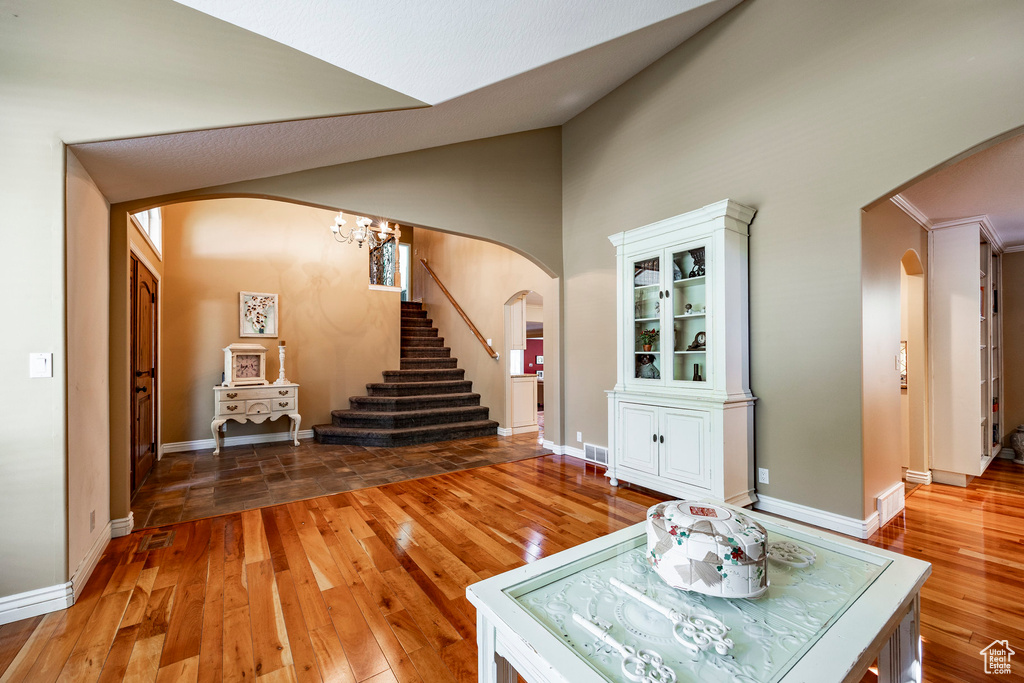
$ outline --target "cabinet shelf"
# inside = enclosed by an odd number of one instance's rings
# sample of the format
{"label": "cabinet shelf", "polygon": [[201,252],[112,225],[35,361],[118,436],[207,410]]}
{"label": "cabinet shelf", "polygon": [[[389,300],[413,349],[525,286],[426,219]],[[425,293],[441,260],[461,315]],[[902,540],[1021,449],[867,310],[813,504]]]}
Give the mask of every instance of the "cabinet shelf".
{"label": "cabinet shelf", "polygon": [[638,323],[645,322],[656,322],[660,321],[660,317],[650,317],[646,318],[634,318],[634,322]]}
{"label": "cabinet shelf", "polygon": [[699,276],[697,277],[676,279],[672,283],[678,286],[687,286],[700,284],[704,284],[707,276]]}
{"label": "cabinet shelf", "polygon": [[634,285],[634,291],[643,290],[660,289],[660,283],[654,283],[656,284],[644,285]]}
{"label": "cabinet shelf", "polygon": [[674,353],[678,355],[691,354],[705,354],[707,353],[706,349],[702,350],[689,350],[675,351]]}
{"label": "cabinet shelf", "polygon": [[695,313],[691,314],[682,314],[674,316],[674,319],[679,320],[683,319],[696,318],[701,318],[706,316],[706,313]]}

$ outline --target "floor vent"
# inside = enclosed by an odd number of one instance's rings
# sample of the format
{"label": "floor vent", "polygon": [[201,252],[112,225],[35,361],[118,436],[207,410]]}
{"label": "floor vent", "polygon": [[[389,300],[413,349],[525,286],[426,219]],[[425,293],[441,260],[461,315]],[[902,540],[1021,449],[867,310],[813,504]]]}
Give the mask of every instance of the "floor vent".
{"label": "floor vent", "polygon": [[585,443],[584,446],[584,456],[585,460],[598,464],[604,465],[608,465],[608,450],[607,448]]}
{"label": "floor vent", "polygon": [[143,552],[170,547],[172,545],[176,532],[172,530],[170,531],[160,531],[145,535],[140,542],[138,552]]}

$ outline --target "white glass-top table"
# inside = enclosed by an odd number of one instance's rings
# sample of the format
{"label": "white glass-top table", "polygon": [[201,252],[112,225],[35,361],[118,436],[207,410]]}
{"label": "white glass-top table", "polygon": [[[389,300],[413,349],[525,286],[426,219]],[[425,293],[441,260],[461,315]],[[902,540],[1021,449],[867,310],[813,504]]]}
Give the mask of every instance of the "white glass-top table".
{"label": "white glass-top table", "polygon": [[769,591],[760,599],[729,599],[675,590],[663,582],[646,563],[646,533],[641,523],[473,585],[466,591],[478,614],[479,681],[513,683],[518,670],[530,683],[559,682],[571,683],[604,682],[668,683],[689,681],[726,682],[858,681],[877,656],[882,681],[920,681],[919,591],[930,572],[929,564],[802,526],[742,510],[767,528],[770,544],[788,542],[809,552],[786,563],[768,561]]}

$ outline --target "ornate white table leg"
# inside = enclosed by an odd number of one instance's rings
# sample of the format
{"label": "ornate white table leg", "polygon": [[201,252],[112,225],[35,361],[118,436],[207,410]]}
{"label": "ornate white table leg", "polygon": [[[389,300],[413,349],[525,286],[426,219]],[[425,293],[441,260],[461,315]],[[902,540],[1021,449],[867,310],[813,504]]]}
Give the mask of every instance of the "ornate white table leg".
{"label": "ornate white table leg", "polygon": [[496,631],[489,623],[485,616],[478,609],[477,618],[478,650],[478,683],[518,683],[518,676],[515,670],[507,660],[496,653]]}
{"label": "ornate white table leg", "polygon": [[291,422],[290,436],[292,437],[293,445],[299,446],[298,434],[301,421],[301,415],[297,413],[294,413],[289,415]]}
{"label": "ornate white table leg", "polygon": [[918,595],[898,626],[894,630],[887,644],[883,646],[878,657],[878,679],[880,683],[918,683],[922,680],[921,671],[920,626],[920,596]]}
{"label": "ornate white table leg", "polygon": [[223,419],[214,419],[211,424],[211,431],[212,431],[215,444],[213,455],[219,455],[221,447],[220,434],[220,429],[222,425],[226,423],[227,420]]}

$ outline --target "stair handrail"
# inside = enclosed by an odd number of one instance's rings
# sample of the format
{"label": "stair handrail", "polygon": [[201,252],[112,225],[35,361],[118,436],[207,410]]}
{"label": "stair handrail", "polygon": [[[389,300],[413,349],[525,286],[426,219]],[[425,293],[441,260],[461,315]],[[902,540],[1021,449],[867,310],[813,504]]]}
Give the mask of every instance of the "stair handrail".
{"label": "stair handrail", "polygon": [[426,271],[432,278],[453,306],[456,311],[474,334],[491,358],[498,360],[499,355],[486,340],[475,325],[427,263],[426,259],[421,258],[420,262]]}

